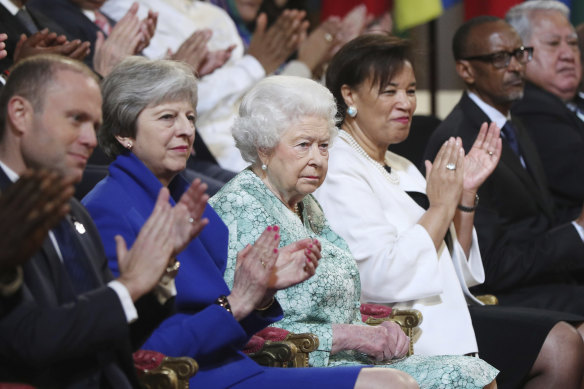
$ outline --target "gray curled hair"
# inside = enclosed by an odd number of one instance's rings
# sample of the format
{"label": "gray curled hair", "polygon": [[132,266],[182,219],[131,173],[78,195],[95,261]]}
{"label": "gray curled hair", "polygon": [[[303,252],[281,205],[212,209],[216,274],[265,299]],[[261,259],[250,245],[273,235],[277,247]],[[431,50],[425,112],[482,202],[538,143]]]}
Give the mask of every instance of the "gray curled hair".
{"label": "gray curled hair", "polygon": [[244,97],[239,108],[239,117],[235,120],[232,130],[236,145],[245,161],[255,164],[258,160],[258,149],[270,152],[279,142],[283,133],[292,126],[300,119],[307,116],[322,118],[328,122],[329,132],[332,140],[337,133],[336,103],[332,94],[327,88],[312,80],[293,76],[270,76],[257,83]]}
{"label": "gray curled hair", "polygon": [[197,99],[197,80],[192,71],[186,64],[180,62],[167,60],[150,60],[143,57],[134,56],[127,58],[117,65],[107,77],[102,81],[103,107],[103,123],[98,133],[98,138],[100,145],[106,154],[112,158],[127,151],[117,140],[116,136],[130,137],[135,138],[137,130],[136,125],[139,114],[147,107],[180,100],[188,100],[196,109]]}
{"label": "gray curled hair", "polygon": [[537,11],[542,11],[547,12],[554,11],[559,12],[565,16],[569,21],[570,17],[570,10],[566,5],[559,1],[553,0],[530,0],[519,4],[509,9],[505,16],[505,20],[517,31],[522,40],[524,45],[530,44],[532,32],[531,19],[533,13]]}

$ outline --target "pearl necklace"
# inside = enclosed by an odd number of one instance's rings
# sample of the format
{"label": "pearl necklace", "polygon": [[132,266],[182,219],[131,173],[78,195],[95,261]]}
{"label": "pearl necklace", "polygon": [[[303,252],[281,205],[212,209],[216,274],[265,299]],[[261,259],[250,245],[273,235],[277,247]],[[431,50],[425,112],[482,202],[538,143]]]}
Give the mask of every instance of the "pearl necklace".
{"label": "pearl necklace", "polygon": [[[396,174],[390,173],[385,169],[383,165],[369,156],[365,151],[351,135],[346,131],[341,129],[339,132],[339,137],[349,144],[352,148],[369,161],[373,164],[390,183],[397,185],[399,184],[399,176]],[[387,156],[387,154],[384,159],[385,164],[389,167]]]}

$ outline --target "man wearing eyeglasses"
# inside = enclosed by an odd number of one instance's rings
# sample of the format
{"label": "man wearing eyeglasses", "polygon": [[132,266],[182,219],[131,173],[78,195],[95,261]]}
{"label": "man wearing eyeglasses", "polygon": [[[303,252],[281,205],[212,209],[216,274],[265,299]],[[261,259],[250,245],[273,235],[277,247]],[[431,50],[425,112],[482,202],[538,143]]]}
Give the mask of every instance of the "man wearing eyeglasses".
{"label": "man wearing eyeglasses", "polygon": [[[481,16],[467,22],[459,28],[452,41],[457,72],[468,88],[454,109],[430,137],[425,153],[425,159],[433,160],[441,145],[451,136],[460,137],[467,152],[472,145],[483,122],[494,122],[501,128],[502,154],[497,168],[479,189],[479,202],[475,210],[475,224],[485,271],[485,283],[472,291],[478,294],[493,293],[498,297],[500,305],[539,308],[576,314],[580,317],[572,322],[581,322],[584,311],[584,287],[574,283],[571,273],[584,269],[584,244],[577,231],[584,223],[584,216],[576,223],[559,223],[556,217],[551,196],[547,190],[546,178],[537,149],[521,121],[510,113],[511,105],[523,97],[525,68],[535,53],[531,47],[525,47],[517,32],[506,21],[490,16]],[[584,327],[580,331],[584,334]]]}
{"label": "man wearing eyeglasses", "polygon": [[577,33],[569,21],[569,10],[562,2],[537,0],[523,3],[509,10],[506,16],[507,21],[516,28],[525,44],[534,47],[533,60],[526,65],[526,82],[524,98],[513,106],[512,113],[523,121],[538,149],[548,181],[549,188],[555,202],[557,216],[562,220],[570,220],[576,218],[581,211],[584,198],[584,179],[582,175],[584,171],[584,110],[579,109],[575,100],[582,72]]}

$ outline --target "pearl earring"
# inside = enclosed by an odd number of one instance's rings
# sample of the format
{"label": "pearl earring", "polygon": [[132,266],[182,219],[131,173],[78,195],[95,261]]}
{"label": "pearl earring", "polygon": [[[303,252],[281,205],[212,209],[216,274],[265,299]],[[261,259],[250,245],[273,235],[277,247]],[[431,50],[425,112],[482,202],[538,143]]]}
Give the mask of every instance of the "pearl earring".
{"label": "pearl earring", "polygon": [[267,165],[266,164],[262,164],[261,167],[262,170],[265,171],[267,170]]}
{"label": "pearl earring", "polygon": [[347,109],[347,114],[351,117],[353,118],[356,117],[357,113],[358,112],[356,107],[351,105]]}
{"label": "pearl earring", "polygon": [[127,145],[127,149],[131,151],[133,147],[133,146],[132,142],[128,142]]}

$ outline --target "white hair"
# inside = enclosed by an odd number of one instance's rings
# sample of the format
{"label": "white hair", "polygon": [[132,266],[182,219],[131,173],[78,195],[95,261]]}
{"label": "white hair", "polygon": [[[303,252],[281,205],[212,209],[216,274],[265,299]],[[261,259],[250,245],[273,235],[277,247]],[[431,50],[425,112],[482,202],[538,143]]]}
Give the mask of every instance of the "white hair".
{"label": "white hair", "polygon": [[336,103],[332,94],[327,88],[310,79],[290,76],[272,76],[264,79],[256,84],[243,98],[239,111],[239,117],[235,120],[232,131],[236,146],[240,151],[244,160],[253,164],[258,161],[258,148],[270,152],[279,142],[283,133],[303,117],[316,117],[325,119],[328,123],[331,142],[337,132],[336,125],[337,121],[336,116],[337,110]]}
{"label": "white hair", "polygon": [[569,20],[570,18],[570,10],[566,5],[559,1],[553,0],[530,0],[519,4],[513,7],[506,13],[505,18],[508,23],[513,26],[520,36],[524,44],[529,44],[532,32],[532,24],[531,20],[534,13],[539,11],[550,12],[559,12]]}

